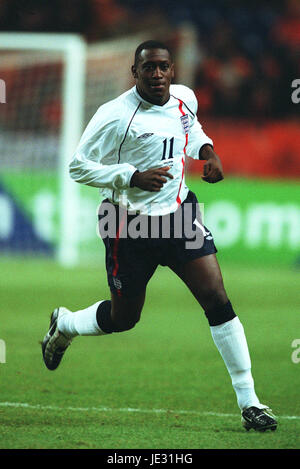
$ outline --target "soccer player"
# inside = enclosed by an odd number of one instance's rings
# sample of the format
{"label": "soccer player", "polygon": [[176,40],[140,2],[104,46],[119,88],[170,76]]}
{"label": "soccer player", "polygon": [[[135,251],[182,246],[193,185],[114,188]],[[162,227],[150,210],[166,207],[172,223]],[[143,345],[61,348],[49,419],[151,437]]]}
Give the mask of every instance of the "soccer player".
{"label": "soccer player", "polygon": [[[43,359],[48,369],[53,370],[57,368],[65,351],[76,335],[102,335],[125,331],[133,328],[139,320],[144,303],[147,284],[158,265],[168,266],[182,279],[205,312],[214,342],[227,368],[242,416],[242,422],[245,428],[263,431],[267,429],[276,430],[277,424],[274,416],[268,407],[260,403],[255,391],[248,348],[243,327],[227,296],[216,256],[217,251],[211,233],[202,225],[196,197],[185,184],[185,160],[187,156],[205,161],[203,180],[209,183],[215,183],[224,179],[221,161],[214,151],[212,140],[206,135],[197,119],[197,101],[192,90],[185,86],[171,84],[175,72],[171,53],[167,46],[157,41],[146,41],[137,47],[132,71],[136,85],[122,95],[100,107],[85,130],[70,164],[70,175],[75,181],[99,188],[104,199],[99,210],[100,231],[106,248],[106,266],[111,299],[102,299],[87,308],[73,312],[64,307],[56,308],[51,316],[49,330],[45,336],[42,345]],[[143,236],[136,236],[138,224],[144,227],[140,232]],[[167,237],[164,229],[167,218],[169,222]],[[104,230],[109,224],[116,228]]]}

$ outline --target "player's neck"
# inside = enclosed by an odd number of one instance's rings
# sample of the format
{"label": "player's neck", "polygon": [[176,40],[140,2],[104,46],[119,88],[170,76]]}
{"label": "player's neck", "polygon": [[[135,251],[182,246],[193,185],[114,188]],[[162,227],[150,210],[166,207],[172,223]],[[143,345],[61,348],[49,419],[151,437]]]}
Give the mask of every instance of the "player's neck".
{"label": "player's neck", "polygon": [[142,98],[143,99],[149,103],[155,105],[162,106],[168,102],[170,98],[170,95],[169,90],[167,96],[156,96],[158,97],[149,96],[144,93],[140,90],[139,89],[137,85],[136,88],[138,93]]}

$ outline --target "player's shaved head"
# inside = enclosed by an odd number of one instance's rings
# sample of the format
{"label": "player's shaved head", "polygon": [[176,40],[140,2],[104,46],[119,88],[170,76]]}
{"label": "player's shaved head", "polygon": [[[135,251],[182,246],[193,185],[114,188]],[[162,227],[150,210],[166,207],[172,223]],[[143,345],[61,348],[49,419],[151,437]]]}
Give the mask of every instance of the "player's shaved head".
{"label": "player's shaved head", "polygon": [[135,56],[134,65],[136,67],[141,57],[141,53],[143,50],[156,49],[162,49],[168,51],[171,60],[172,62],[172,54],[169,47],[164,43],[160,41],[156,40],[147,40],[139,45],[137,48],[135,52]]}

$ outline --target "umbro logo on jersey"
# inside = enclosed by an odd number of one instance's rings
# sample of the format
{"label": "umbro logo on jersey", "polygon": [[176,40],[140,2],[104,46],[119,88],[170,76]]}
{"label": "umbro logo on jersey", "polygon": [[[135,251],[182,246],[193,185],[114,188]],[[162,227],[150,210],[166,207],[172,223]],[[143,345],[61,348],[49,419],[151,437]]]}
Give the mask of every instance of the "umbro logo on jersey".
{"label": "umbro logo on jersey", "polygon": [[153,135],[153,133],[145,133],[141,135],[137,138],[141,139],[145,139]]}
{"label": "umbro logo on jersey", "polygon": [[188,114],[184,114],[184,115],[180,117],[180,118],[184,133],[187,134],[188,134],[189,130],[189,118]]}

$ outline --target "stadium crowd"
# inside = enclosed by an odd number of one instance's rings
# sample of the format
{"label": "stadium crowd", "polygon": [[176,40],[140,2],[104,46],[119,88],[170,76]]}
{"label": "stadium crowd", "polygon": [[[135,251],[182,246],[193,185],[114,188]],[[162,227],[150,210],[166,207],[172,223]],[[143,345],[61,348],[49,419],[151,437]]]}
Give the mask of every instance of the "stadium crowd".
{"label": "stadium crowd", "polygon": [[50,1],[32,0],[2,0],[0,4],[0,31],[15,31],[74,32],[83,34],[89,42],[113,37],[117,35],[149,30],[156,25],[173,27],[188,22],[194,24],[198,35],[199,59],[195,79],[195,89],[202,115],[211,116],[267,118],[281,118],[299,115],[298,107],[291,102],[291,82],[300,76],[300,2],[296,0],[276,0],[271,2],[264,0],[246,2],[239,0],[217,0],[210,2],[203,0],[153,0],[149,2],[138,0],[57,0]]}

